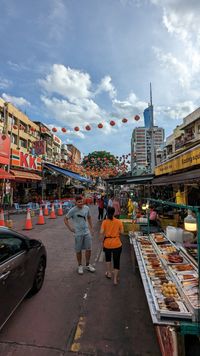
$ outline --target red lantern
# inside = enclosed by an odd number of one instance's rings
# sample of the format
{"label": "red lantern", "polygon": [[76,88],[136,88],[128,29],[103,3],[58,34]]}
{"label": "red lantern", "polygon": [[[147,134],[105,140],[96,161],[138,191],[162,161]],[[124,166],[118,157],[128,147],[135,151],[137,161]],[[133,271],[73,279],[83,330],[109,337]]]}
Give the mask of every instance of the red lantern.
{"label": "red lantern", "polygon": [[64,128],[61,129],[63,133],[66,133],[67,132],[66,128],[62,127]]}
{"label": "red lantern", "polygon": [[103,124],[101,123],[99,123],[98,126],[98,128],[101,128],[99,129],[103,128]]}
{"label": "red lantern", "polygon": [[128,121],[128,119],[124,118],[122,120],[123,123],[127,123]]}
{"label": "red lantern", "polygon": [[90,125],[88,125],[84,128],[88,131],[92,130],[91,129]]}
{"label": "red lantern", "polygon": [[53,127],[55,128],[52,128],[52,130],[53,132],[57,132],[57,128]]}
{"label": "red lantern", "polygon": [[3,134],[1,138],[2,138],[3,142],[7,137],[7,136]]}
{"label": "red lantern", "polygon": [[136,122],[137,121],[140,120],[140,116],[138,115],[137,114],[134,118]]}
{"label": "red lantern", "polygon": [[115,126],[115,121],[111,120],[110,123],[111,126]]}
{"label": "red lantern", "polygon": [[18,128],[17,125],[13,125],[13,129],[17,129]]}
{"label": "red lantern", "polygon": [[79,127],[76,126],[74,129],[77,133],[79,131]]}
{"label": "red lantern", "polygon": [[41,132],[44,132],[42,133],[46,132],[46,128],[45,127],[41,127]]}
{"label": "red lantern", "polygon": [[22,125],[20,125],[19,128],[20,130],[24,130],[26,128]]}

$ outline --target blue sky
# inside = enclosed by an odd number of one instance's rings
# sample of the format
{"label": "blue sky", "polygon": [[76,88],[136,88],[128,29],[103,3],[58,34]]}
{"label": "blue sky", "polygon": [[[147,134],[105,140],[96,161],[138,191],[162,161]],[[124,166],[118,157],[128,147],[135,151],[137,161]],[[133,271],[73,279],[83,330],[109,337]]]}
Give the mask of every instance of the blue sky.
{"label": "blue sky", "polygon": [[[85,154],[97,150],[106,150],[117,155],[129,153],[132,130],[137,126],[143,125],[143,111],[149,100],[149,83],[152,82],[155,120],[157,125],[164,127],[168,136],[184,117],[199,107],[200,91],[200,30],[199,26],[200,16],[200,0],[47,0],[1,0],[1,20],[0,27],[1,45],[0,68],[0,95],[27,113],[30,118],[58,128],[58,136],[65,142],[73,143]],[[138,114],[142,117],[137,124],[133,117]],[[127,124],[122,124],[121,120],[124,116],[129,119]],[[109,124],[110,119],[117,123],[113,129]],[[93,129],[89,132],[84,129],[88,123]],[[67,127],[67,134],[62,134],[60,128]],[[101,130],[96,127],[101,122],[105,125]],[[80,130],[77,134],[73,128],[79,126]]]}

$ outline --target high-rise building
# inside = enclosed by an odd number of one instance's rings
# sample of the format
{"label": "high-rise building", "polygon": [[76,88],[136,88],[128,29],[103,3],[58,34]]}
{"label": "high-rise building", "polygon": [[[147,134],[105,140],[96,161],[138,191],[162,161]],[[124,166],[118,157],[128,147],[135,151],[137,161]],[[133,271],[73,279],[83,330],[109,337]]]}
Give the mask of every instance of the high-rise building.
{"label": "high-rise building", "polygon": [[131,170],[133,175],[138,175],[144,173],[144,172],[149,173],[151,172],[152,164],[151,166],[152,154],[152,136],[153,134],[153,139],[154,151],[160,147],[164,142],[164,129],[156,126],[155,125],[152,129],[141,127],[136,128],[133,130],[131,142]]}

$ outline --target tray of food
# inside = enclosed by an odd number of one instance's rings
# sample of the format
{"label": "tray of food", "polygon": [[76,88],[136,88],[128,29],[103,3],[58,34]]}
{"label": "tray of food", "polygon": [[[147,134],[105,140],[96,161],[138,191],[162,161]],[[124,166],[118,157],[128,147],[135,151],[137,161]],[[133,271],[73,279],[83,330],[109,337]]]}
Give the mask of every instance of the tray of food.
{"label": "tray of food", "polygon": [[142,261],[143,261],[144,269],[152,296],[155,305],[155,309],[157,313],[157,318],[161,320],[162,318],[192,319],[192,315],[185,304],[182,298],[176,285],[172,280],[165,267],[160,260],[159,256],[155,250],[154,246],[152,244],[148,239],[141,238],[137,240],[137,241]]}

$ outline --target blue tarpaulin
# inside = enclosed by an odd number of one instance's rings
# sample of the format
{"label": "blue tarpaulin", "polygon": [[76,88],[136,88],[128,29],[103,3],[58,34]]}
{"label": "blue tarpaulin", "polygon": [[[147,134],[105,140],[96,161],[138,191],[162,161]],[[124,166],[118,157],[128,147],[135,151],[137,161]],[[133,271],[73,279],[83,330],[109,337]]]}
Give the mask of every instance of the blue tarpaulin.
{"label": "blue tarpaulin", "polygon": [[82,182],[92,183],[92,181],[90,179],[83,177],[76,173],[66,169],[62,168],[59,167],[48,163],[46,163],[45,162],[44,167],[51,169],[49,170],[54,170],[54,171],[59,173],[63,175],[74,179]]}

